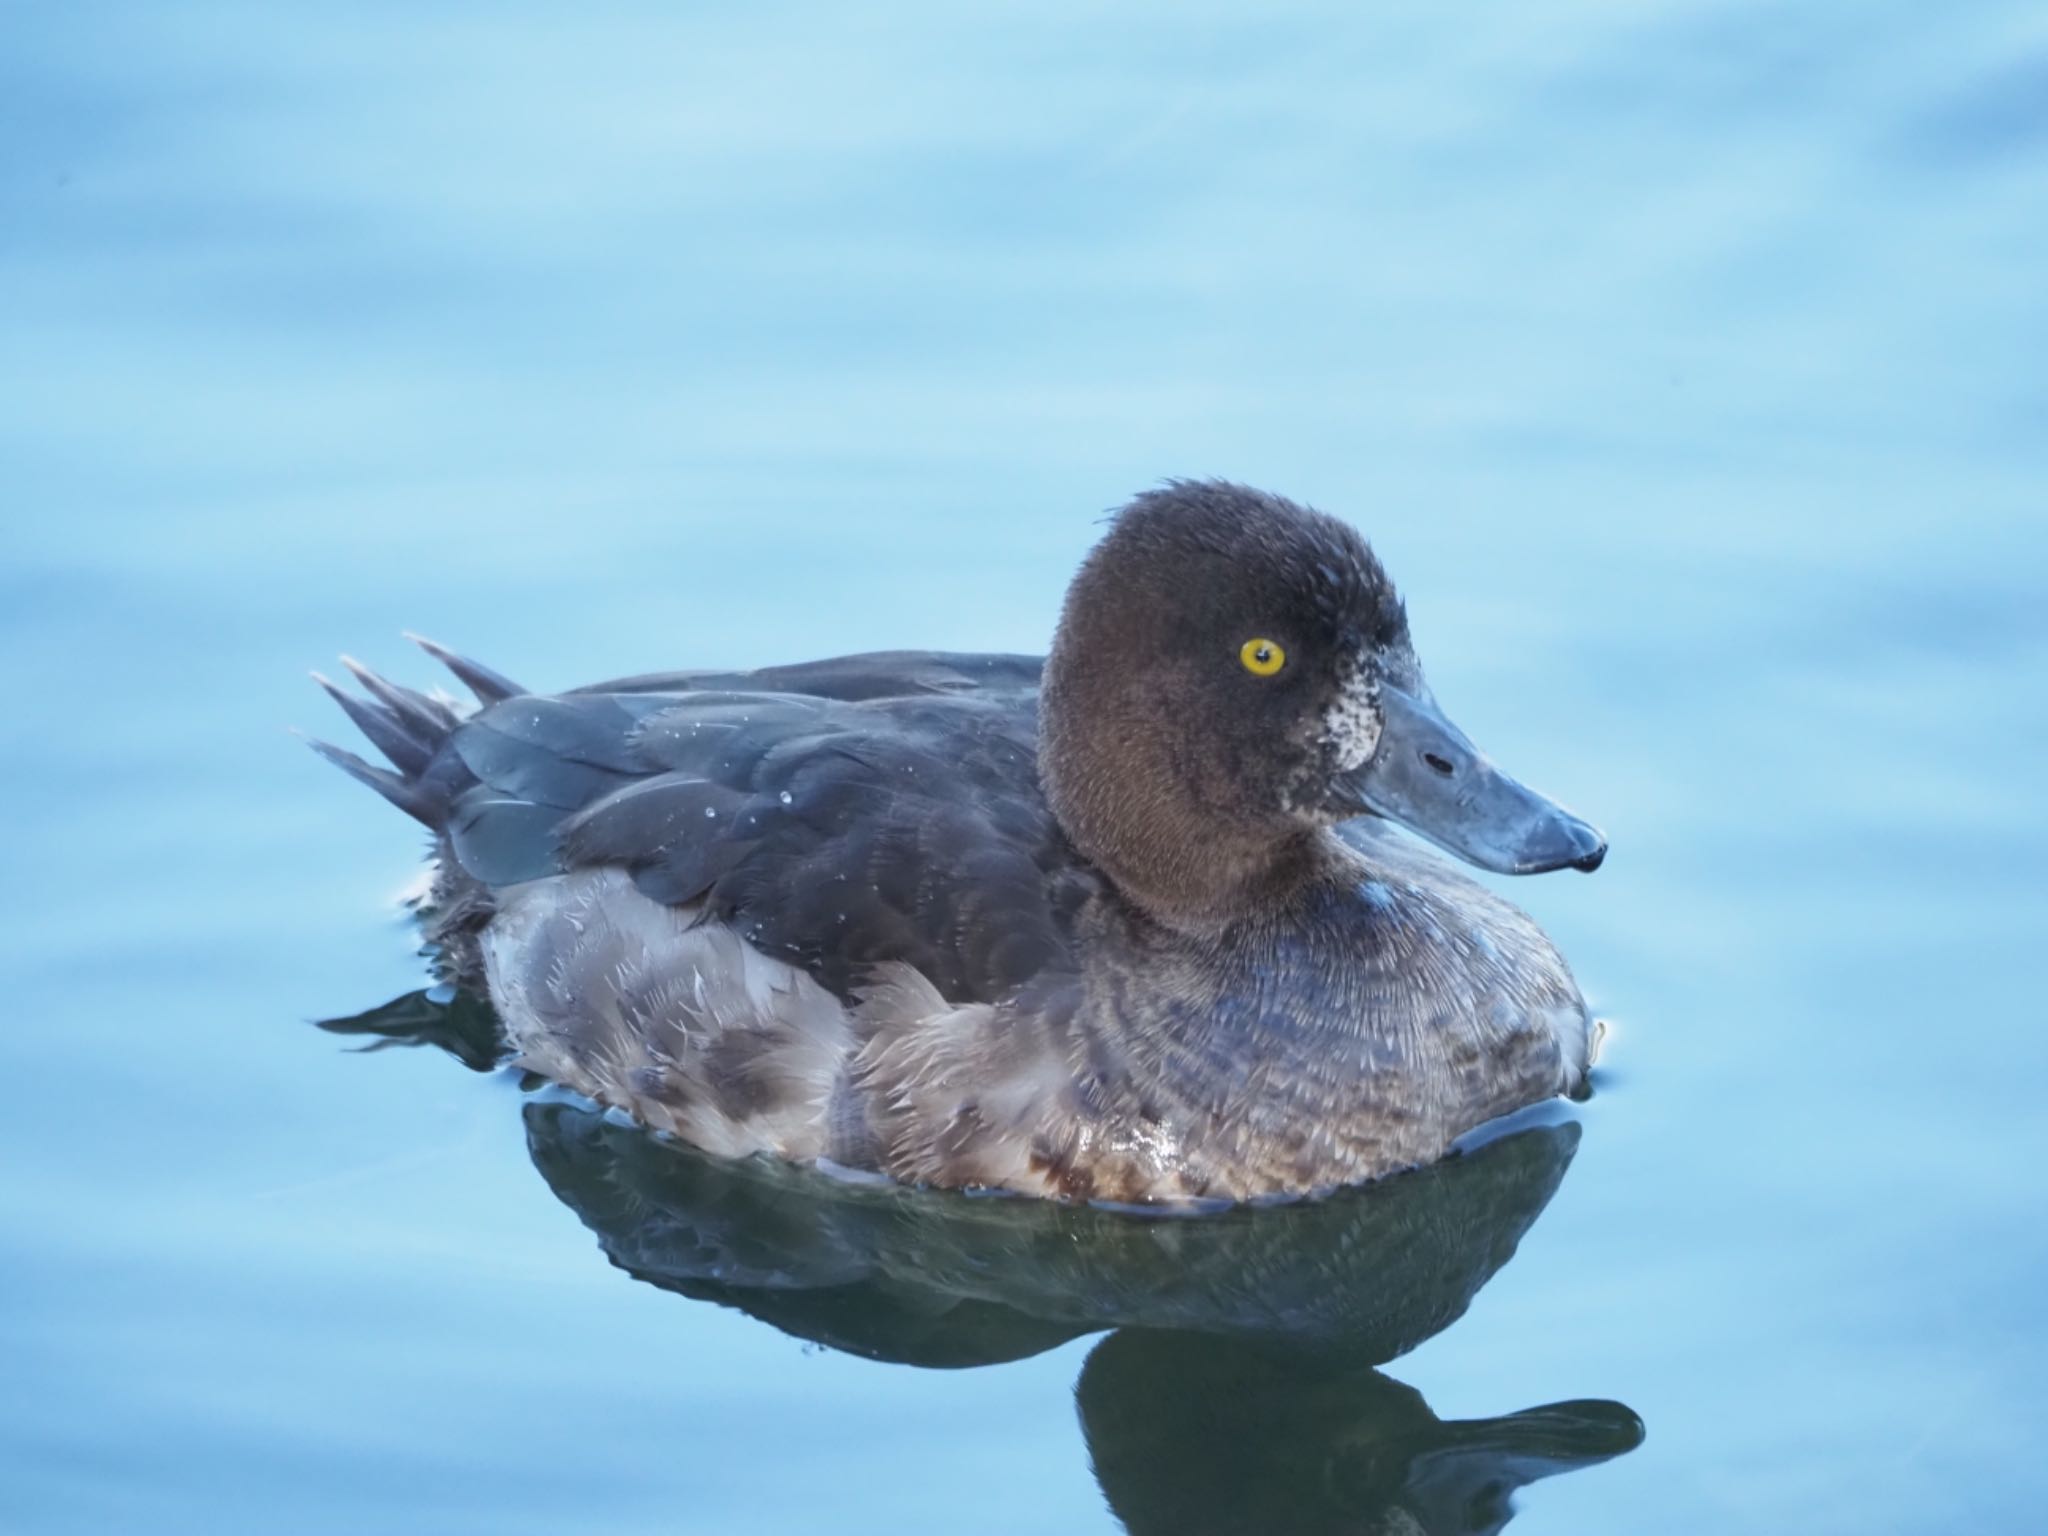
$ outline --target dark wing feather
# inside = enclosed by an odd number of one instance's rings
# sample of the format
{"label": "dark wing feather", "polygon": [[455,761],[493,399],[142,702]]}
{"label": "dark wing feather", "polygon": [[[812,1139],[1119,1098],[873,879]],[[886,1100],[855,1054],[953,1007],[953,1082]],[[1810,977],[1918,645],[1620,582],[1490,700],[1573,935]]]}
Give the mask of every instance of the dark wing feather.
{"label": "dark wing feather", "polygon": [[450,744],[472,781],[454,791],[445,825],[456,857],[469,874],[492,886],[589,865],[622,865],[646,895],[673,904],[704,901],[708,917],[731,923],[757,946],[801,965],[829,989],[846,996],[885,961],[910,963],[950,1000],[993,1000],[1068,962],[1067,917],[1081,873],[1044,806],[1035,766],[1035,659],[904,654],[848,658],[746,674],[687,673],[635,681],[623,691],[509,698],[456,728]]}
{"label": "dark wing feather", "polygon": [[866,653],[742,672],[687,671],[641,675],[592,685],[575,692],[612,694],[750,690],[848,702],[939,694],[1036,692],[1043,666],[1042,658],[1022,655],[897,651]]}
{"label": "dark wing feather", "polygon": [[443,831],[459,864],[471,877],[489,886],[505,886],[560,872],[554,848],[563,813],[560,808],[497,793],[486,786],[476,786],[457,796],[447,812]]}
{"label": "dark wing feather", "polygon": [[624,785],[645,768],[632,747],[632,731],[639,721],[620,701],[595,695],[570,700],[524,695],[484,710],[453,733],[454,749],[479,780],[504,793],[565,809],[579,808],[598,796]]}
{"label": "dark wing feather", "polygon": [[753,797],[741,790],[684,772],[670,772],[629,784],[580,811],[559,827],[559,859],[565,869],[617,863],[632,871],[637,886],[652,898],[675,905],[699,900],[717,879],[759,846],[751,832],[759,825],[759,811],[749,810]]}

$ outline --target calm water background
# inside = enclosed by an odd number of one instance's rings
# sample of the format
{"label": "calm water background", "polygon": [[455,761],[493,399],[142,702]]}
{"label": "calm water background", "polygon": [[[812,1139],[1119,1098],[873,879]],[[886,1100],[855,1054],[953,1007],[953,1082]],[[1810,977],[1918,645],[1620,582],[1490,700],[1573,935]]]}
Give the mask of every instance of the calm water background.
{"label": "calm water background", "polygon": [[675,664],[764,662],[896,644],[1038,650],[1100,510],[1166,473],[1229,473],[1350,515],[1403,581],[1437,692],[1500,759],[1605,824],[1616,850],[1603,872],[1518,885],[1619,1032],[1558,1199],[1466,1319],[1392,1368],[1446,1417],[1613,1396],[1648,1424],[1640,1451],[1525,1494],[1516,1532],[2037,1530],[2048,1497],[2043,965],[2048,758],[2048,20],[2037,6],[1840,4],[1397,8],[790,5],[692,16],[673,6],[0,6],[0,661],[5,690],[7,1097],[0,1144],[0,1528],[9,1531],[1107,1531],[1070,1395],[1086,1341],[1005,1368],[933,1374],[815,1351],[740,1315],[659,1292],[612,1270],[525,1158],[515,1089],[424,1051],[357,1055],[306,1025],[421,984],[393,896],[419,850],[412,828],[284,735],[288,723],[343,731],[302,677],[342,649],[423,680],[396,631],[415,626],[541,687]]}

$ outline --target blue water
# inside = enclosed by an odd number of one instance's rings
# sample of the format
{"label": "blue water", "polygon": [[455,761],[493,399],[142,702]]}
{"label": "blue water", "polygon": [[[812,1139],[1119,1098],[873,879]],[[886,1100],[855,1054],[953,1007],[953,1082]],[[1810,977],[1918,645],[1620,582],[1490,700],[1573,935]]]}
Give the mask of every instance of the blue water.
{"label": "blue water", "polygon": [[[1448,7],[269,6],[0,6],[0,611],[9,1084],[0,1141],[0,1531],[1071,1532],[1145,1528],[1140,1497],[1254,1491],[1265,1529],[1318,1528],[1289,1498],[1381,1512],[1359,1461],[1415,1472],[1413,1425],[1606,1399],[1646,1426],[1639,1448],[1535,1483],[1515,1498],[1523,1532],[2031,1531],[2048,1501],[2043,961],[2048,935],[2048,18],[2021,3]],[[884,1363],[629,1275],[528,1151],[539,1102],[432,1049],[379,1049],[309,1027],[426,985],[394,900],[421,852],[414,828],[308,755],[283,727],[344,731],[302,675],[342,651],[419,682],[414,627],[547,688],[662,666],[759,663],[891,645],[1038,650],[1101,511],[1165,474],[1252,480],[1353,518],[1402,582],[1438,695],[1500,760],[1606,827],[1607,868],[1517,884],[1616,1030],[1557,1193],[1462,1319],[1374,1374],[1141,1324],[967,1369]],[[1392,1251],[1346,1283],[1409,1296]],[[1488,1529],[1484,1498],[1425,1525]],[[1204,1402],[1223,1416],[1210,1442],[1181,1429]]]}

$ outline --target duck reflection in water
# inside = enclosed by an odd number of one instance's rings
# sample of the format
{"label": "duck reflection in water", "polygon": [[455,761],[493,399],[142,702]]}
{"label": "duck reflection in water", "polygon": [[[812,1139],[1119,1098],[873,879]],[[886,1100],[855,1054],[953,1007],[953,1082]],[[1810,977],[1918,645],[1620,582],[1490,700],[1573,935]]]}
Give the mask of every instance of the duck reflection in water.
{"label": "duck reflection in water", "polygon": [[[713,1160],[565,1096],[533,1098],[522,1107],[531,1158],[558,1198],[576,1212],[617,1268],[663,1289],[738,1309],[791,1335],[868,1358],[931,1368],[965,1368],[1026,1358],[1087,1333],[1111,1330],[1086,1359],[1075,1396],[1095,1475],[1109,1504],[1133,1536],[1328,1532],[1489,1533],[1504,1527],[1520,1486],[1631,1451],[1643,1436],[1638,1417],[1615,1401],[1566,1401],[1489,1419],[1440,1421],[1418,1392],[1375,1369],[1450,1325],[1512,1253],[1565,1176],[1580,1134],[1570,1119],[1515,1129],[1438,1164],[1314,1202],[1190,1218],[1143,1218],[1096,1208],[845,1184],[775,1162]],[[445,1006],[415,993],[371,1013],[322,1026],[385,1044],[430,1043],[481,1069],[498,1059],[490,1010],[464,997]]]}

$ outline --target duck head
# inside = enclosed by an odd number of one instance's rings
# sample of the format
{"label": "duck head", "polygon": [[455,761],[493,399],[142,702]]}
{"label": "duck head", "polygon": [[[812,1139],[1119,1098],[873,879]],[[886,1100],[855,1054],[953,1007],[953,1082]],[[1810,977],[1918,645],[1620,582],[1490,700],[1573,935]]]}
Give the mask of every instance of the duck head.
{"label": "duck head", "polygon": [[1476,866],[1511,875],[1599,866],[1607,845],[1597,829],[1499,770],[1437,707],[1415,654],[1402,601],[1364,539],[1349,525],[1281,498],[1227,482],[1177,482],[1141,495],[1120,511],[1071,584],[1044,674],[1039,760],[1050,803],[1072,841],[1131,897],[1160,916],[1215,919],[1256,904],[1261,886],[1286,883],[1324,828],[1357,816],[1384,816]]}

